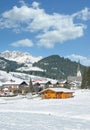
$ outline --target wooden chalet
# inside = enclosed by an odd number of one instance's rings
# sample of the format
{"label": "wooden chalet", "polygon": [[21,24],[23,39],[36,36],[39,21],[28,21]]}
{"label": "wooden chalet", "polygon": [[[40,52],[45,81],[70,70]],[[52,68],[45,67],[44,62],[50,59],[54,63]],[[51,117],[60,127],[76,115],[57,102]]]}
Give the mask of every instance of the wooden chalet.
{"label": "wooden chalet", "polygon": [[62,99],[69,98],[73,97],[73,93],[75,93],[71,90],[66,88],[48,88],[46,89],[45,89],[39,92],[39,94],[41,94],[42,99]]}

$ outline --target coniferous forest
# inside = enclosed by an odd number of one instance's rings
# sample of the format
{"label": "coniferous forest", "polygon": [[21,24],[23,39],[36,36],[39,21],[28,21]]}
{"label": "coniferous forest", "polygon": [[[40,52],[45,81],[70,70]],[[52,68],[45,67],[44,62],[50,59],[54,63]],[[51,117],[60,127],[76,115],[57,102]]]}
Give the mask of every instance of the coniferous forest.
{"label": "coniferous forest", "polygon": [[81,88],[84,89],[90,89],[90,67],[87,67],[84,72],[82,76],[82,83]]}

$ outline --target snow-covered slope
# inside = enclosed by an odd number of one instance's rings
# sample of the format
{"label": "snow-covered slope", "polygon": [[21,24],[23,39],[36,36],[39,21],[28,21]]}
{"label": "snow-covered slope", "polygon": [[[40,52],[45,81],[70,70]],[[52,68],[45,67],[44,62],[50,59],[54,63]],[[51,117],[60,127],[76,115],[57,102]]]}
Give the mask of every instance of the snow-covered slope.
{"label": "snow-covered slope", "polygon": [[43,70],[38,67],[34,67],[30,64],[26,64],[28,65],[25,67],[21,67],[16,70],[23,72],[24,71],[45,71]]}
{"label": "snow-covered slope", "polygon": [[5,51],[1,53],[0,52],[0,57],[2,57],[9,60],[15,61],[19,63],[31,63],[31,64],[40,60],[41,58],[42,60],[42,56],[36,57],[33,56],[26,52],[24,53],[17,51],[7,51],[9,50]]}
{"label": "snow-covered slope", "polygon": [[32,65],[33,63],[38,61],[42,59],[42,56],[36,57],[35,57],[30,54],[26,52],[24,53],[17,51],[7,51],[9,50],[5,51],[1,53],[0,52],[0,57],[2,57],[8,60],[17,62],[18,63],[24,63],[24,66],[17,69],[17,70],[22,71],[43,71],[43,70],[37,67],[33,67]]}
{"label": "snow-covered slope", "polygon": [[30,80],[31,77],[33,83],[38,83],[36,82],[45,83],[47,82],[50,81],[53,83],[56,83],[57,81],[52,79],[46,78],[41,77],[27,74],[14,72],[10,72],[8,73],[4,71],[0,71],[0,86],[3,84],[7,83],[12,84],[13,82],[11,81],[14,81],[14,84],[17,83],[15,84],[20,83],[24,81],[26,81],[28,84]]}
{"label": "snow-covered slope", "polygon": [[83,90],[78,90],[80,91],[75,92],[75,97],[67,99],[53,99],[47,100],[49,99],[43,100],[39,99],[41,98],[30,99],[22,98],[24,99],[10,100],[12,101],[8,100],[0,99],[0,130],[90,130],[90,90],[86,91],[88,90],[81,91]]}

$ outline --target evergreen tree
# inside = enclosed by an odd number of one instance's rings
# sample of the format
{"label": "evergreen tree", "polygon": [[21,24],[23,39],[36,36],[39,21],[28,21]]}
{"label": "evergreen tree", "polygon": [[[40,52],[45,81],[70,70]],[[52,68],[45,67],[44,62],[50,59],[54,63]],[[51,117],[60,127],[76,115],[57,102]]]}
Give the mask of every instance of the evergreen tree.
{"label": "evergreen tree", "polygon": [[70,89],[70,85],[67,80],[64,85],[64,87]]}
{"label": "evergreen tree", "polygon": [[81,88],[84,89],[85,87],[85,89],[89,88],[90,90],[90,67],[88,67],[83,74],[82,81],[82,83]]}
{"label": "evergreen tree", "polygon": [[34,92],[34,90],[31,78],[30,77],[29,88],[29,92],[32,93]]}
{"label": "evergreen tree", "polygon": [[[32,65],[40,68],[44,70],[45,70],[45,71],[41,73],[39,70],[39,73],[36,73],[40,76],[42,76],[46,77],[60,80],[61,79],[65,79],[69,76],[76,76],[78,63],[70,61],[69,59],[64,58],[57,55],[51,55],[53,56],[49,56],[45,58],[44,58],[37,62]],[[79,63],[80,68],[81,72],[83,72],[85,68],[85,66],[84,66]]]}

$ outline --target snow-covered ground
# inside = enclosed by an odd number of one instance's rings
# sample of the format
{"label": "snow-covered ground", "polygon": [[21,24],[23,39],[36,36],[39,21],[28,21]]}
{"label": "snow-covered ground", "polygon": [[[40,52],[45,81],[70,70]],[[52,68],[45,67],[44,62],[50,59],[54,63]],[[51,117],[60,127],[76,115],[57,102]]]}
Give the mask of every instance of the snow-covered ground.
{"label": "snow-covered ground", "polygon": [[15,100],[7,100],[0,98],[0,130],[90,130],[90,90],[77,90],[76,92],[75,90],[75,95],[73,98],[65,99],[50,99],[42,100],[41,98],[29,99],[24,98]]}
{"label": "snow-covered ground", "polygon": [[[33,83],[38,83],[36,82],[41,83],[47,83],[49,80],[51,83],[55,83],[58,81],[53,79],[37,76],[31,75],[23,73],[13,72],[6,73],[8,72],[5,71],[1,71],[0,69],[0,85],[2,86],[4,84],[19,84],[24,81],[27,81],[25,82],[29,83],[31,77]],[[13,79],[14,82],[12,82]]]}

